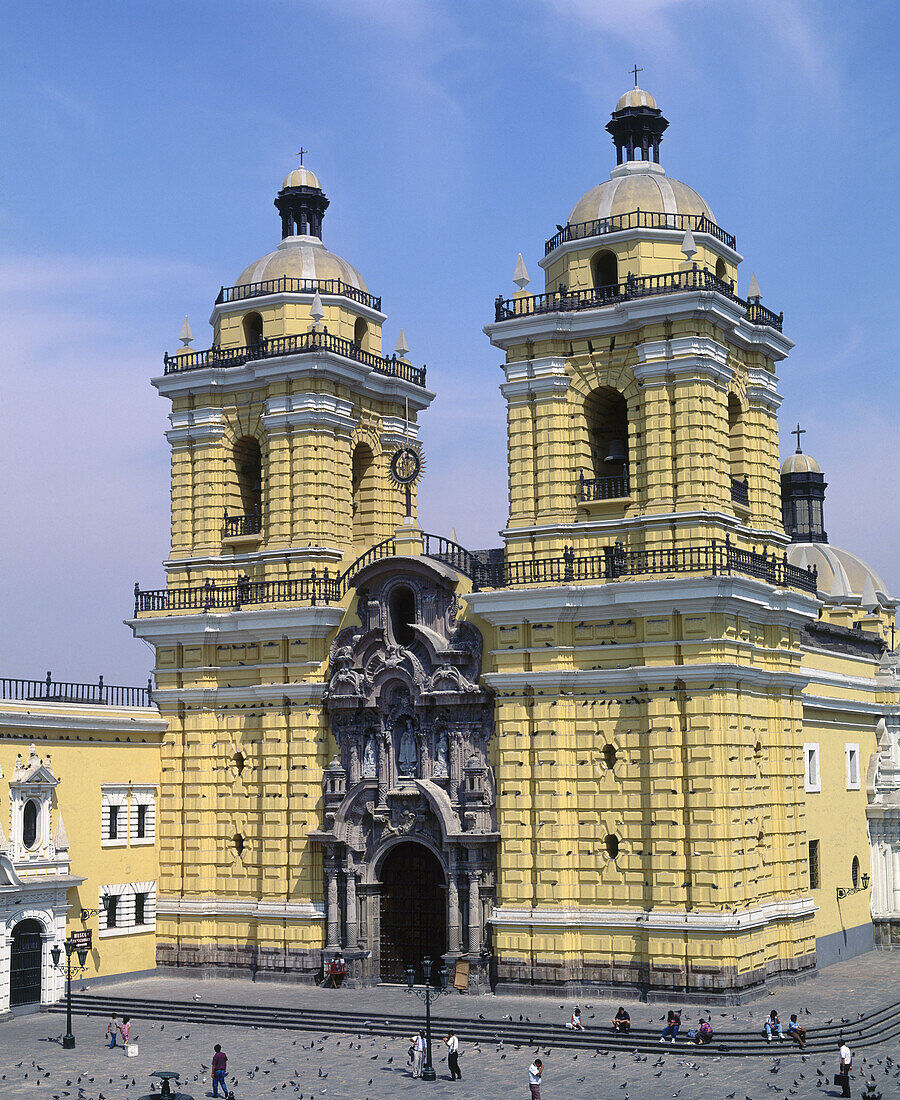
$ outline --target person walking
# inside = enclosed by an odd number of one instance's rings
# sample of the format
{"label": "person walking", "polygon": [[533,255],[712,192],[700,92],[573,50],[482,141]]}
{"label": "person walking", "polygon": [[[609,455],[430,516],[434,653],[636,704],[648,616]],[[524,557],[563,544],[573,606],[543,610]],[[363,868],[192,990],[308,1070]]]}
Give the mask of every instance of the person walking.
{"label": "person walking", "polygon": [[459,1042],[455,1032],[451,1029],[443,1041],[447,1045],[448,1051],[448,1066],[452,1080],[462,1079],[458,1061],[459,1047]]}
{"label": "person walking", "polygon": [[219,1085],[222,1089],[222,1096],[227,1097],[226,1077],[227,1063],[227,1055],[223,1052],[220,1044],[214,1045],[214,1054],[212,1058],[212,1073],[213,1097],[217,1097]]}
{"label": "person walking", "polygon": [[424,1032],[420,1030],[415,1038],[414,1047],[413,1072],[412,1075],[415,1078],[421,1078],[424,1066],[425,1051],[426,1045]]}
{"label": "person walking", "polygon": [[124,1016],[119,1030],[122,1037],[123,1046],[127,1050],[131,1028],[130,1016]]}
{"label": "person walking", "polygon": [[852,1053],[845,1040],[841,1042],[839,1055],[840,1059],[839,1070],[838,1074],[835,1076],[834,1083],[842,1087],[841,1097],[848,1098],[852,1096],[850,1088],[850,1074],[852,1067]]}
{"label": "person walking", "polygon": [[112,1012],[111,1018],[107,1026],[106,1033],[108,1041],[108,1047],[111,1049],[117,1046],[117,1039],[120,1027],[117,1014]]}
{"label": "person walking", "polygon": [[540,1058],[536,1058],[529,1068],[528,1073],[531,1100],[541,1100],[541,1086],[543,1070],[543,1063]]}

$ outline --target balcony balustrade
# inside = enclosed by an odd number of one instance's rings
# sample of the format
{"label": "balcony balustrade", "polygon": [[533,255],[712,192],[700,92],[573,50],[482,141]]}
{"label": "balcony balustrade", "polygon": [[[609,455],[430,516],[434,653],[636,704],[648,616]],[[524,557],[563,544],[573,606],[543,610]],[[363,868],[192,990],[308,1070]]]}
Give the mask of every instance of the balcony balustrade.
{"label": "balcony balustrade", "polygon": [[579,472],[579,499],[582,503],[628,497],[630,488],[627,466],[621,475],[590,478],[585,478],[583,472]]}
{"label": "balcony balustrade", "polygon": [[689,228],[693,233],[710,235],[732,250],[737,247],[734,235],[727,233],[705,215],[681,214],[643,211],[637,210],[584,222],[565,225],[557,234],[545,241],[545,256],[563,244],[570,241],[590,238],[637,228],[678,230],[683,233]]}
{"label": "balcony balustrade", "polygon": [[380,312],[382,299],[343,281],[331,279],[326,280],[304,279],[287,277],[221,288],[215,304],[231,303],[257,297],[280,294],[304,294],[313,295],[317,292],[324,295],[342,296]]}
{"label": "balcony balustrade", "polygon": [[425,387],[426,366],[416,367],[394,355],[387,358],[362,350],[359,344],[322,331],[313,331],[290,336],[265,338],[250,346],[230,347],[214,347],[202,351],[164,356],[164,371],[166,375],[198,370],[237,367],[253,361],[299,354],[329,353],[362,363],[380,373],[400,378],[414,385]]}
{"label": "balcony balustrade", "polygon": [[570,290],[564,286],[553,292],[505,299],[499,295],[495,301],[495,321],[502,321],[541,314],[596,309],[612,304],[657,295],[692,292],[700,290],[713,291],[743,307],[746,319],[752,324],[782,330],[783,314],[775,314],[756,301],[748,302],[735,295],[732,281],[722,280],[706,269],[695,269],[648,276],[630,276],[623,282],[606,286],[575,290]]}
{"label": "balcony balustrade", "polygon": [[224,537],[230,538],[260,534],[262,527],[262,520],[261,513],[257,512],[241,515],[229,515],[226,509],[224,519]]}
{"label": "balcony balustrade", "polygon": [[105,684],[102,675],[93,683],[55,681],[49,671],[44,679],[0,678],[0,698],[5,700],[36,701],[90,705],[137,707],[148,707],[152,704],[151,691],[151,680],[148,679],[147,688]]}
{"label": "balcony balustrade", "polygon": [[749,486],[746,474],[743,479],[732,477],[730,479],[730,489],[732,501],[745,507],[749,507]]}

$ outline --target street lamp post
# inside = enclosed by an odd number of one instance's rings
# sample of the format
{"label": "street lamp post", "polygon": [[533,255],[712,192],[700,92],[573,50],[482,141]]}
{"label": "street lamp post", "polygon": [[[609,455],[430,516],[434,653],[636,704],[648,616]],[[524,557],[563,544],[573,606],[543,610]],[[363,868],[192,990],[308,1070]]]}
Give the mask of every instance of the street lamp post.
{"label": "street lamp post", "polygon": [[72,957],[73,953],[77,954],[78,962],[75,967],[76,973],[83,973],[86,968],[88,950],[87,946],[76,945],[75,941],[70,938],[64,941],[63,947],[65,951],[66,961],[62,966],[60,962],[62,950],[59,944],[55,944],[51,949],[51,955],[54,967],[66,974],[66,1005],[67,1031],[62,1040],[63,1049],[70,1049],[75,1047],[75,1040],[72,1029],[71,985],[73,968]]}
{"label": "street lamp post", "polygon": [[425,1001],[426,1013],[426,1037],[425,1062],[422,1073],[422,1080],[432,1081],[436,1080],[436,1073],[432,1065],[431,1046],[431,1001],[448,992],[448,974],[447,967],[443,965],[438,970],[439,986],[431,986],[430,982],[433,964],[431,957],[425,957],[422,962],[422,968],[424,979],[424,987],[420,990],[415,988],[416,967],[412,965],[408,966],[405,971],[408,986],[407,993],[412,992]]}

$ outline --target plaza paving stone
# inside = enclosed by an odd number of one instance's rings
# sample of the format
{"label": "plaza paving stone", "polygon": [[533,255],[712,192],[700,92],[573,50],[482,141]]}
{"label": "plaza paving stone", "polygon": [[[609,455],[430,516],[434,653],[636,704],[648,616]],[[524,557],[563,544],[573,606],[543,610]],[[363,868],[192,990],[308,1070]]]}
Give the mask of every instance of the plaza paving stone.
{"label": "plaza paving stone", "polygon": [[[408,1039],[290,1031],[135,1020],[139,1056],[127,1059],[121,1049],[107,1050],[104,1040],[105,1018],[75,1016],[76,1050],[64,1051],[59,1044],[65,1016],[38,1012],[0,1024],[0,1100],[41,1097],[50,1100],[131,1100],[149,1091],[151,1070],[173,1069],[183,1073],[180,1089],[198,1099],[211,1095],[210,1065],[214,1042],[220,1042],[229,1057],[229,1085],[238,1100],[278,1097],[307,1100],[385,1100],[422,1094],[493,1100],[528,1096],[527,1068],[537,1051],[545,1062],[543,1100],[628,1100],[671,1097],[680,1100],[770,1100],[774,1097],[818,1098],[840,1094],[831,1083],[837,1053],[801,1055],[792,1045],[772,1043],[771,1056],[742,1058],[709,1055],[698,1057],[689,1045],[665,1045],[649,1056],[516,1046],[494,1042],[462,1045],[462,1081],[450,1083],[443,1044],[435,1042],[436,1083],[413,1080],[407,1066]],[[874,953],[824,969],[816,980],[766,994],[737,1009],[712,1008],[713,1025],[758,1032],[764,1015],[774,1006],[785,1021],[792,1011],[803,1011],[807,1027],[874,1011],[900,999],[900,953]],[[214,1003],[329,1008],[378,1013],[417,1012],[422,1003],[395,988],[325,990],[280,983],[160,977],[93,988],[89,992]],[[451,994],[440,999],[435,1012],[444,1017],[494,1019],[502,1038],[503,1014],[555,1022],[567,1019],[575,1002],[549,997],[473,997]],[[873,1069],[884,1100],[900,1097],[900,1046],[896,1039],[856,1054],[852,1094],[861,1097],[866,1074]],[[601,1041],[615,1006],[626,1002],[636,1027],[657,1026],[667,1006],[589,997],[580,1004]],[[686,1006],[684,1029],[697,1022],[698,1006]]]}

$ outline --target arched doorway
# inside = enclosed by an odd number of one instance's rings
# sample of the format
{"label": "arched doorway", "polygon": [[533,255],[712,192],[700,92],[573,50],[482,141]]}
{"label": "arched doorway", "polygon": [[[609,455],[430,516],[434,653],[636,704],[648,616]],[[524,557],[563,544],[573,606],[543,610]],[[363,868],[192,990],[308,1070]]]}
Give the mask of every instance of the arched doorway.
{"label": "arched doorway", "polygon": [[380,977],[382,982],[403,982],[405,967],[413,963],[418,968],[424,956],[431,956],[435,963],[435,974],[447,949],[445,886],[443,870],[436,856],[424,845],[414,842],[403,842],[390,850],[383,862],[380,875],[382,884],[380,904]]}
{"label": "arched doorway", "polygon": [[10,1003],[13,1007],[41,1002],[42,954],[42,927],[37,920],[25,920],[18,923],[13,930],[12,936],[10,970]]}

